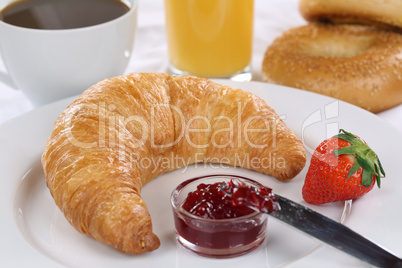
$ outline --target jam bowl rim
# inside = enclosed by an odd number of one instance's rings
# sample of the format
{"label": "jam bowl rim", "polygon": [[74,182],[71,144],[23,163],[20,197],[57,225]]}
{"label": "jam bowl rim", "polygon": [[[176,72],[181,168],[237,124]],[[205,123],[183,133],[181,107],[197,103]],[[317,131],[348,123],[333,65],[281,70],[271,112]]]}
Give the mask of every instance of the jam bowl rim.
{"label": "jam bowl rim", "polygon": [[214,219],[201,217],[193,214],[187,211],[180,206],[182,204],[175,204],[178,202],[175,202],[181,190],[187,186],[193,183],[204,179],[218,177],[232,177],[241,181],[246,181],[249,183],[253,184],[257,187],[262,187],[262,184],[254,180],[247,177],[242,176],[233,174],[209,174],[211,175],[206,175],[194,177],[186,180],[177,185],[174,189],[171,194],[170,200],[174,213],[178,214],[181,218],[185,217],[191,220],[196,220],[204,222],[217,223],[221,224],[231,222],[229,223],[241,222],[245,220],[263,216],[268,216],[261,212],[256,211],[249,214],[238,217],[233,218],[221,219]]}

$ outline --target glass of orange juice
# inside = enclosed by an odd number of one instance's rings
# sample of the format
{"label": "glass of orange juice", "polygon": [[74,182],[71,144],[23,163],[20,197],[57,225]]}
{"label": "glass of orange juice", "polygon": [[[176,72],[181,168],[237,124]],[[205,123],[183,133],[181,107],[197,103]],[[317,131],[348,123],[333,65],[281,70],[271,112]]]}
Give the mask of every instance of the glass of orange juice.
{"label": "glass of orange juice", "polygon": [[167,35],[170,65],[169,72],[174,75],[192,75],[211,78],[227,78],[244,81],[251,80],[251,69],[250,67],[252,52],[254,0],[165,0],[166,31]]}

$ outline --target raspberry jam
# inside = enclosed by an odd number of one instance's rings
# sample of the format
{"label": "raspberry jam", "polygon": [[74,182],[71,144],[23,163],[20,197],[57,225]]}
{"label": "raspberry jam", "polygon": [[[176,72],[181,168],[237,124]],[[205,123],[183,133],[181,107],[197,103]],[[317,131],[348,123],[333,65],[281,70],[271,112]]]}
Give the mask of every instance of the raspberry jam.
{"label": "raspberry jam", "polygon": [[174,190],[172,196],[172,202],[174,218],[178,241],[185,247],[203,256],[218,258],[224,258],[242,255],[259,247],[265,239],[267,227],[267,215],[256,211],[251,205],[261,211],[270,211],[276,209],[276,200],[270,189],[252,180],[236,176],[218,175],[213,175],[185,181]]}
{"label": "raspberry jam", "polygon": [[239,217],[250,214],[254,212],[254,210],[246,206],[242,205],[237,206],[233,200],[230,196],[221,191],[222,182],[218,182],[213,184],[206,184],[202,183],[198,185],[196,191],[190,192],[182,205],[182,208],[187,211],[194,215],[204,218],[211,219],[226,219]]}
{"label": "raspberry jam", "polygon": [[231,180],[230,182],[221,184],[221,191],[231,198],[233,205],[237,207],[247,207],[252,208],[263,213],[268,213],[280,209],[280,207],[276,195],[272,193],[272,189],[264,186],[254,187],[256,186],[249,186],[242,182],[238,180]]}
{"label": "raspberry jam", "polygon": [[238,180],[232,180],[228,182],[218,182],[211,184],[206,184],[202,183],[198,185],[196,191],[190,192],[181,207],[192,214],[203,218],[214,219],[224,219],[240,217],[250,214],[256,211],[267,213],[278,209],[279,207],[276,196],[272,193],[272,189],[262,186],[258,188],[254,186],[248,186]]}

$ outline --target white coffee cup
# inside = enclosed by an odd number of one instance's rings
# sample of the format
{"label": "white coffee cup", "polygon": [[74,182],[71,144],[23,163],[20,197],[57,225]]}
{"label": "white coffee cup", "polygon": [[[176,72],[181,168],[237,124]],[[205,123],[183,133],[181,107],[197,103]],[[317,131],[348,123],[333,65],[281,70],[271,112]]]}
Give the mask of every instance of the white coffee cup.
{"label": "white coffee cup", "polygon": [[[0,73],[0,81],[20,89],[35,107],[67,97],[79,94],[92,85],[106,78],[112,77],[123,74],[127,67],[132,51],[137,23],[138,0],[124,0],[131,10],[114,20],[92,26],[72,29],[56,30],[47,30],[19,27],[0,21],[0,46],[1,56],[7,71]],[[19,0],[0,1],[0,11],[11,3]]]}

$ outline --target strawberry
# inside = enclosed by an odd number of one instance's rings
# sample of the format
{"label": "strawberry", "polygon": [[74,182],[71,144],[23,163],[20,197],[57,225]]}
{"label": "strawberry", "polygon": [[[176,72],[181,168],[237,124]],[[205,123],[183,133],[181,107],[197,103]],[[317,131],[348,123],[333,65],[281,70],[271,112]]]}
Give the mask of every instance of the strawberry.
{"label": "strawberry", "polygon": [[314,151],[302,190],[302,194],[305,201],[312,204],[322,204],[332,202],[349,200],[357,198],[365,194],[371,190],[376,182],[380,189],[380,178],[386,176],[378,157],[374,151],[362,140],[353,134],[341,129],[339,134],[323,141]]}

